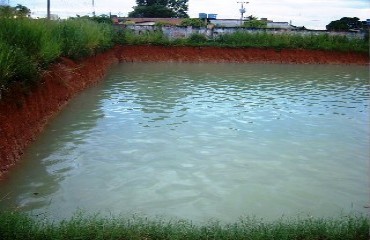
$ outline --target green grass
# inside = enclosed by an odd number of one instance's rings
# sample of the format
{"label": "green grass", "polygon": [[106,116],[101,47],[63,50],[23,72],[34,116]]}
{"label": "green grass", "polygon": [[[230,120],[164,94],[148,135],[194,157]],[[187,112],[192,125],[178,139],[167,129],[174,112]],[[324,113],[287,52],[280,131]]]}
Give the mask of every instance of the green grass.
{"label": "green grass", "polygon": [[134,31],[130,30],[121,30],[116,32],[115,39],[114,41],[119,44],[126,45],[145,45],[149,44],[156,45],[170,45],[171,41],[159,30],[154,32],[155,31],[148,31],[137,34]]}
{"label": "green grass", "polygon": [[243,47],[272,48],[285,49],[283,48],[298,49],[304,49],[323,50],[353,52],[369,52],[369,42],[363,39],[350,39],[345,36],[330,36],[329,34],[311,35],[307,35],[305,36],[297,34],[271,34],[266,32],[258,33],[237,32],[229,35],[223,35],[215,39],[215,44],[222,46]]}
{"label": "green grass", "polygon": [[71,20],[64,21],[57,25],[57,35],[59,35],[59,39],[58,42],[61,43],[62,54],[73,59],[79,59],[84,57],[93,55],[97,53],[108,49],[113,46],[113,37],[114,35],[113,28],[109,25],[102,23],[98,23],[85,19],[69,19]]}
{"label": "green grass", "polygon": [[34,20],[26,18],[11,19],[7,18],[0,18],[0,94],[16,82],[26,86],[36,83],[43,71],[52,63],[62,56],[77,60],[87,57],[111,48],[114,44],[184,46],[206,46],[244,48],[250,47],[259,48],[269,48],[282,49],[286,48],[297,49],[310,49],[369,53],[369,40],[349,39],[343,36],[331,36],[327,34],[302,36],[293,34],[270,34],[266,32],[254,34],[240,31],[233,34],[219,36],[211,39],[199,34],[193,34],[184,39],[168,39],[159,28],[154,32],[144,32],[140,34],[136,34],[130,30],[114,31],[112,24],[101,23],[85,18],[79,18],[60,21]]}
{"label": "green grass", "polygon": [[171,220],[151,219],[135,216],[129,218],[121,217],[115,217],[105,218],[98,215],[87,216],[83,214],[77,214],[69,220],[67,220],[57,223],[50,223],[43,221],[34,220],[25,214],[14,212],[0,212],[0,239],[112,239],[257,239],[261,240],[265,239],[292,240],[314,239],[337,240],[365,240],[369,239],[369,234],[370,220],[364,216],[344,216],[337,218],[282,218],[278,220],[270,222],[255,218],[242,218],[237,222],[229,224],[225,224],[215,221],[202,225],[196,225],[189,221],[181,220]]}
{"label": "green grass", "polygon": [[68,20],[60,22],[41,20],[33,20],[25,18],[18,19],[0,18],[0,92],[9,87],[12,83],[17,82],[28,84],[36,82],[43,70],[45,69],[52,63],[62,56],[68,57],[74,59],[80,59],[105,50],[113,46],[113,36],[114,34],[112,26],[107,24],[99,24],[95,22],[84,19],[80,19]]}
{"label": "green grass", "polygon": [[241,31],[230,34],[221,35],[212,39],[208,39],[204,35],[198,34],[193,34],[184,39],[175,39],[171,40],[165,37],[161,31],[159,30],[155,32],[146,32],[140,35],[130,30],[123,30],[125,31],[120,31],[116,37],[116,41],[122,44],[138,45],[145,44],[177,46],[209,46],[222,47],[245,48],[249,47],[258,48],[292,49],[301,49],[324,50],[333,51],[356,52],[369,53],[369,41],[365,39],[351,39],[344,36],[331,36],[328,34],[313,35],[285,34],[272,34],[267,32],[255,33],[250,33]]}

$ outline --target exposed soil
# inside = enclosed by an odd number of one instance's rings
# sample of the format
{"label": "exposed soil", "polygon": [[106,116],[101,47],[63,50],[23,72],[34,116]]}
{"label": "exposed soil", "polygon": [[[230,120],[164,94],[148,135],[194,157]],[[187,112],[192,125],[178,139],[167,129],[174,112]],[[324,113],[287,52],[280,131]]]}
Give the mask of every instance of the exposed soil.
{"label": "exposed soil", "polygon": [[141,62],[145,61],[156,62],[169,62],[173,61],[180,62],[228,62],[251,63],[279,63],[302,64],[346,64],[369,65],[369,55],[365,53],[337,52],[317,50],[291,49],[284,49],[280,50],[270,49],[244,48],[228,48],[206,47],[176,47],[154,46],[126,46],[120,49],[120,57],[122,61],[129,62]]}
{"label": "exposed soil", "polygon": [[78,62],[63,58],[44,73],[41,82],[34,86],[29,90],[25,90],[18,86],[13,87],[9,92],[5,93],[0,102],[0,176],[5,172],[20,159],[25,149],[43,129],[47,123],[74,95],[87,87],[97,83],[104,75],[112,64],[118,61],[114,50]]}
{"label": "exposed soil", "polygon": [[254,49],[250,48],[242,49],[203,47],[175,47],[153,46],[125,46],[115,48],[105,53],[78,62],[63,58],[44,73],[41,82],[27,91],[15,86],[0,99],[0,176],[20,159],[25,149],[43,129],[47,123],[74,95],[87,87],[99,82],[112,64],[119,61],[126,62],[203,62],[278,63],[321,64],[346,64],[369,65],[369,54],[332,52],[305,50],[292,50]]}

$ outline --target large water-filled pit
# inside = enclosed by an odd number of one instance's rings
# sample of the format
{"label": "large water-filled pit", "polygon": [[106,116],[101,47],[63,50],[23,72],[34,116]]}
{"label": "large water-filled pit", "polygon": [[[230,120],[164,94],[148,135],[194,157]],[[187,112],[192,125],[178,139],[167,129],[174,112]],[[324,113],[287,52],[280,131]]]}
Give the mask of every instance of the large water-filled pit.
{"label": "large water-filled pit", "polygon": [[196,222],[214,219],[222,221],[234,221],[242,216],[256,216],[269,219],[300,214],[323,217],[334,216],[349,212],[367,213],[370,200],[369,166],[370,152],[370,88],[368,68],[364,66],[198,63],[124,63],[115,65],[99,85],[89,88],[71,101],[47,126],[45,130],[27,150],[19,164],[0,183],[0,209],[14,209],[53,219],[70,218],[78,209],[89,213],[116,214],[138,214],[143,216],[188,219]]}

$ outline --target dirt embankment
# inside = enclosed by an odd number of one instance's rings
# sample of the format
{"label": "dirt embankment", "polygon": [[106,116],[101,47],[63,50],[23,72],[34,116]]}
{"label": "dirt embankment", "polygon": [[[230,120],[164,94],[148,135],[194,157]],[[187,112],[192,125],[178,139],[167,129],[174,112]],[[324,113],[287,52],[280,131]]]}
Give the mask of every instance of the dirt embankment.
{"label": "dirt embankment", "polygon": [[273,49],[242,49],[199,47],[174,47],[152,46],[126,46],[116,48],[103,54],[98,55],[79,62],[72,61],[68,59],[62,59],[45,72],[40,83],[29,91],[25,92],[15,88],[0,99],[0,176],[19,160],[25,149],[42,130],[48,121],[78,92],[98,82],[104,75],[111,65],[119,61],[126,62],[141,62],[145,61],[156,62],[232,62],[286,63],[325,64],[352,64],[369,65],[369,56],[365,54],[330,52],[302,50],[282,50],[278,51]]}
{"label": "dirt embankment", "polygon": [[63,58],[44,73],[41,82],[26,91],[19,88],[15,87],[5,94],[0,101],[0,176],[19,160],[25,149],[43,129],[46,124],[74,95],[87,87],[97,83],[104,75],[112,64],[118,61],[114,49],[105,53],[78,62]]}
{"label": "dirt embankment", "polygon": [[317,50],[291,49],[284,49],[280,50],[270,49],[242,48],[228,48],[206,47],[176,47],[154,46],[127,46],[120,49],[121,60],[127,62],[141,62],[145,61],[166,62],[176,61],[181,62],[213,62],[217,63],[222,62],[251,63],[279,63],[302,64],[346,64],[369,65],[369,55],[365,53],[337,52]]}

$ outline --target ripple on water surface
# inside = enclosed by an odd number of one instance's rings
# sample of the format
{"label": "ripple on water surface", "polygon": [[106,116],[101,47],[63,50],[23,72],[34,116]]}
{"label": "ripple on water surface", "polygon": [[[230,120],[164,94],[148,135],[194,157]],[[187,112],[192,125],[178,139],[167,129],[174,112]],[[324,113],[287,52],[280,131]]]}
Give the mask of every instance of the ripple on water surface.
{"label": "ripple on water surface", "polygon": [[148,215],[188,218],[196,221],[214,218],[231,222],[242,215],[254,215],[270,218],[301,213],[323,216],[331,216],[344,211],[366,212],[363,206],[369,202],[369,107],[369,77],[367,67],[343,66],[264,65],[254,64],[168,64],[126,63],[115,66],[102,84],[87,90],[73,100],[59,116],[51,122],[44,133],[29,149],[20,165],[11,173],[10,178],[0,183],[0,208],[20,207],[26,211],[46,213],[57,218],[69,216],[78,209],[116,213],[138,213]]}

